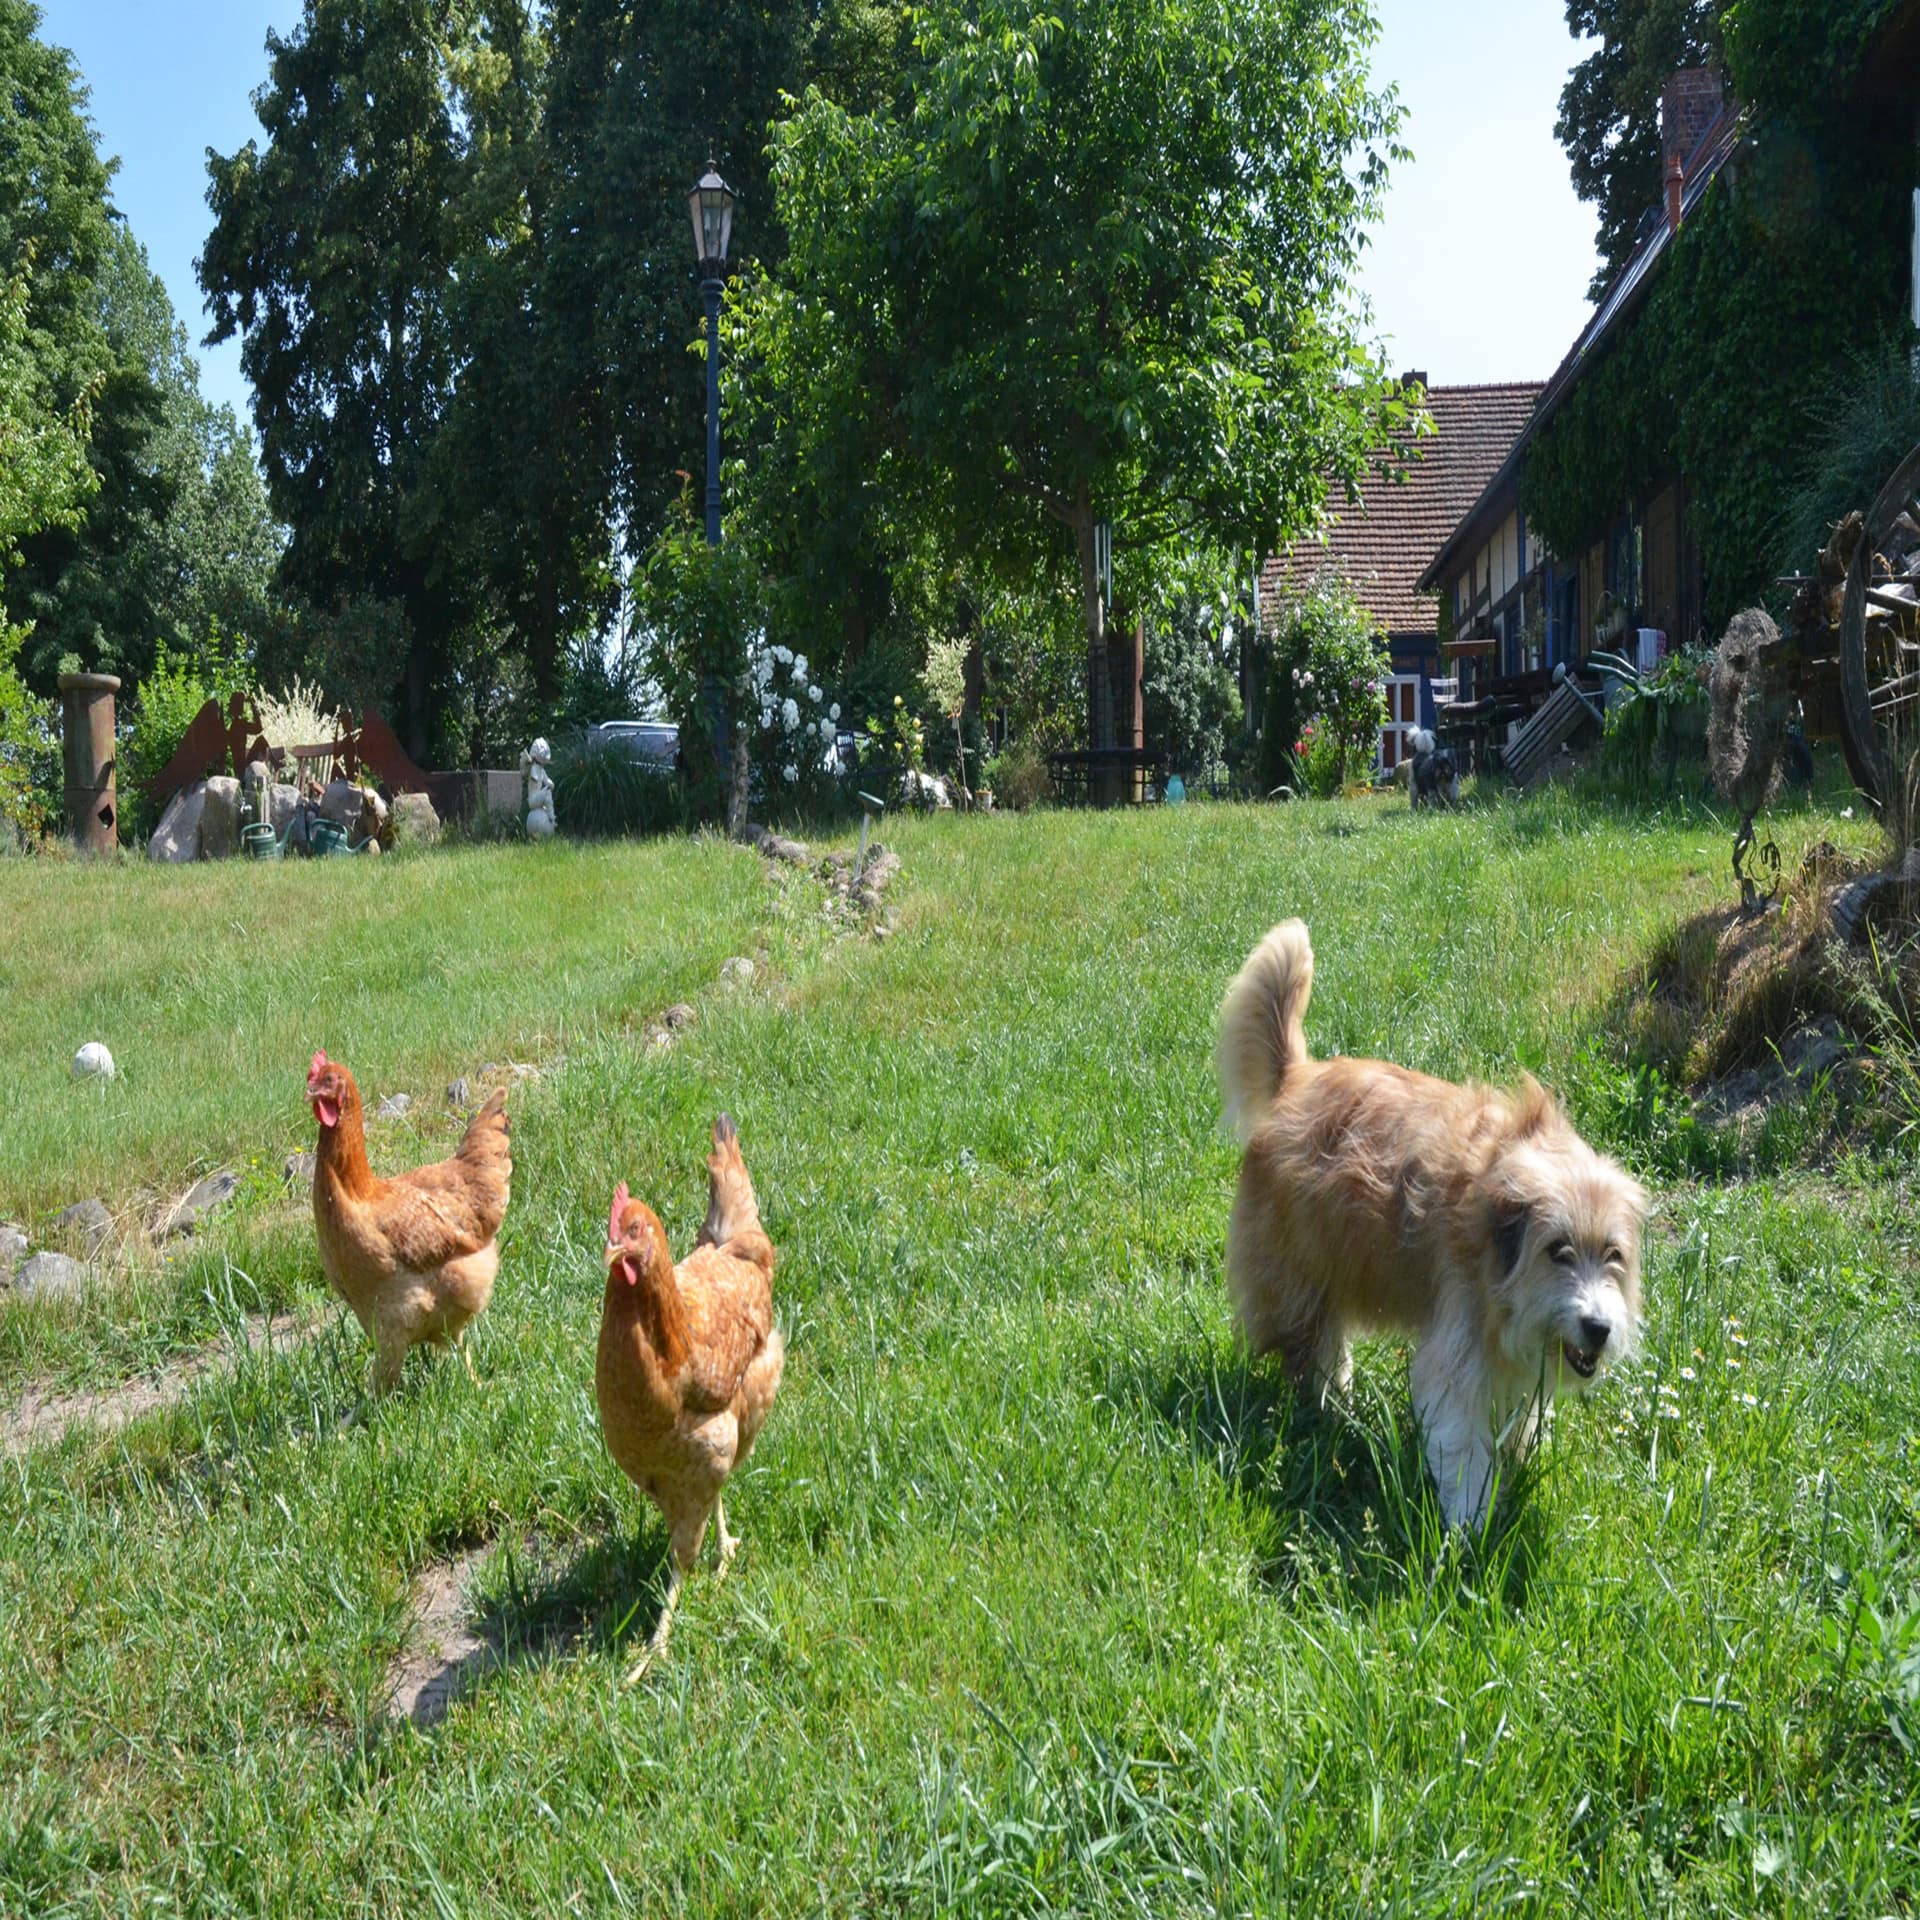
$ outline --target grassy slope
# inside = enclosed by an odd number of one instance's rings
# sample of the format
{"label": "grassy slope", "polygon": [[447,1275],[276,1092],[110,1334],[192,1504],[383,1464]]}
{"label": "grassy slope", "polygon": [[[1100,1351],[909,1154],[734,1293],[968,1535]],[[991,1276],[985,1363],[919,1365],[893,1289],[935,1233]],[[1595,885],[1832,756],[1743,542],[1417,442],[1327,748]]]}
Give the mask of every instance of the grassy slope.
{"label": "grassy slope", "polygon": [[[1662,1196],[1643,1364],[1563,1419],[1509,1526],[1464,1555],[1443,1544],[1407,1426],[1404,1360],[1386,1345],[1362,1353],[1355,1421],[1305,1422],[1230,1343],[1216,1266],[1234,1159],[1213,1128],[1211,1009],[1249,943],[1282,911],[1308,915],[1320,954],[1313,1043],[1453,1072],[1573,1074],[1622,961],[1723,878],[1720,830],[1604,819],[1557,798],[1469,818],[1413,822],[1396,806],[907,826],[903,927],[882,947],[824,938],[811,888],[715,847],[463,859],[364,879],[287,873],[284,914],[303,911],[302,880],[402,901],[399,967],[371,919],[332,951],[327,977],[351,993],[350,953],[393,995],[354,994],[350,1041],[402,1081],[566,1035],[567,1067],[519,1100],[515,1205],[474,1391],[456,1368],[420,1363],[369,1427],[336,1433],[366,1357],[344,1334],[242,1372],[111,1441],[75,1437],[0,1479],[0,1911],[115,1911],[164,1886],[191,1910],[266,1912],[1347,1912],[1893,1910],[1913,1901],[1912,1679],[1881,1658],[1860,1581],[1915,1585],[1913,1221],[1896,1182],[1685,1189]],[[622,1694],[622,1658],[651,1623],[662,1536],[600,1451],[589,1389],[605,1193],[625,1175],[683,1237],[698,1222],[703,1128],[719,1103],[735,1111],[783,1261],[776,1288],[793,1343],[786,1390],[729,1511],[748,1545],[732,1582],[696,1584],[659,1681]],[[158,1074],[232,1146],[282,1131],[313,1016],[233,970],[205,1018],[116,989],[129,1094]],[[107,1311],[51,1328],[0,1308],[0,1352],[78,1378],[254,1301],[313,1298],[317,1268],[299,1219],[263,1199],[215,1242]],[[530,1652],[429,1735],[385,1727],[377,1703],[414,1572],[435,1556],[489,1536],[509,1543],[481,1582],[495,1621]],[[52,1117],[74,1092],[52,1077],[23,1104],[29,1193],[56,1201],[46,1143],[72,1136],[107,1176],[117,1149],[162,1185],[168,1132],[143,1096],[82,1129]],[[642,1058],[618,1023],[624,1005],[689,995],[755,925],[773,966],[750,994],[702,993],[703,1021],[670,1057]],[[438,970],[472,944],[416,906],[422,887],[512,930],[511,983],[442,988]],[[128,880],[60,875],[36,922],[75,935]],[[159,981],[190,971],[207,938],[186,916],[135,941]],[[245,1059],[273,1090],[208,1093],[172,1061]],[[547,985],[523,963],[529,939],[567,954]],[[203,906],[235,880],[194,875]]]}

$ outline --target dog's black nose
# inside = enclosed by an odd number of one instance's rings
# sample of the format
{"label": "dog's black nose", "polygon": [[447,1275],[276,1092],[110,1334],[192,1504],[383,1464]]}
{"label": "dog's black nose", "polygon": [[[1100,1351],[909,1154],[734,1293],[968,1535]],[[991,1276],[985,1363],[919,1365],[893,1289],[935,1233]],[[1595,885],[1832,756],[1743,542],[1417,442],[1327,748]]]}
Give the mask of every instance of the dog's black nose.
{"label": "dog's black nose", "polygon": [[1580,1331],[1588,1353],[1597,1354],[1605,1347],[1610,1337],[1611,1327],[1607,1320],[1594,1317],[1582,1317],[1579,1321]]}

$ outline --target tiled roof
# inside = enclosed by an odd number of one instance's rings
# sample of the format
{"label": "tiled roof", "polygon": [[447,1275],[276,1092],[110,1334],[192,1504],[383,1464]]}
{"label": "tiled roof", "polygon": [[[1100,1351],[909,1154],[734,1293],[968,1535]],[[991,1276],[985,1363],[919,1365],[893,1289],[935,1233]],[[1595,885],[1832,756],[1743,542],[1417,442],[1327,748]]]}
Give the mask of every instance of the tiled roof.
{"label": "tiled roof", "polygon": [[1392,636],[1432,635],[1437,631],[1437,601],[1415,590],[1422,572],[1477,500],[1523,430],[1541,390],[1540,382],[1429,387],[1425,398],[1436,432],[1412,444],[1416,456],[1402,480],[1391,479],[1381,462],[1363,483],[1357,503],[1330,505],[1331,521],[1324,533],[1267,562],[1262,571],[1262,618],[1270,621],[1286,589],[1306,584],[1330,566]]}

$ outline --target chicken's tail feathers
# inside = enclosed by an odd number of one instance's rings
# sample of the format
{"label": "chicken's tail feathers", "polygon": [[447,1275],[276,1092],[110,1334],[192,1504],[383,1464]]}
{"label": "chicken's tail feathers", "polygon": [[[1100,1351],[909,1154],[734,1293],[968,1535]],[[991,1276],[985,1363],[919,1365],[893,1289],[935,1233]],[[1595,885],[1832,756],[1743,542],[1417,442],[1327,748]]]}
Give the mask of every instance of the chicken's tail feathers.
{"label": "chicken's tail feathers", "polygon": [[1313,978],[1313,954],[1305,922],[1292,918],[1274,927],[1254,950],[1226,992],[1222,1005],[1217,1065],[1227,1123],[1244,1142],[1252,1136],[1291,1068],[1308,1058],[1303,1023]]}
{"label": "chicken's tail feathers", "polygon": [[708,1158],[710,1181],[709,1206],[700,1241],[723,1247],[741,1235],[760,1230],[760,1220],[755,1192],[741,1153],[737,1128],[729,1114],[720,1114],[712,1129],[712,1149]]}
{"label": "chicken's tail feathers", "polygon": [[497,1160],[511,1161],[510,1122],[506,1108],[506,1091],[497,1088],[486,1100],[470,1121],[456,1154],[457,1158],[491,1164]]}

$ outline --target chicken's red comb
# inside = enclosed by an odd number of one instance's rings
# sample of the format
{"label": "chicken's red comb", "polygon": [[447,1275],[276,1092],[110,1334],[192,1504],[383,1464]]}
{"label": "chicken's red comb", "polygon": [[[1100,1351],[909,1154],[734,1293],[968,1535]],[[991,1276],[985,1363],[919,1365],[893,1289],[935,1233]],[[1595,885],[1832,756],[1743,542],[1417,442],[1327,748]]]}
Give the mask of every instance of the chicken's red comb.
{"label": "chicken's red comb", "polygon": [[607,1240],[610,1246],[618,1243],[621,1237],[621,1220],[630,1198],[628,1187],[623,1179],[615,1189],[609,1216]]}
{"label": "chicken's red comb", "polygon": [[323,1050],[314,1052],[310,1066],[309,1081],[316,1080],[330,1064]]}

